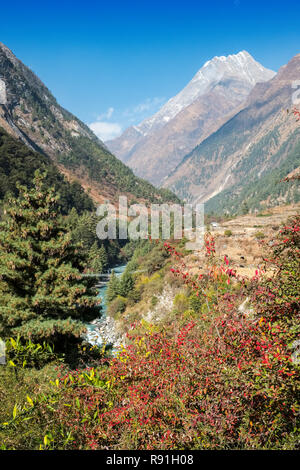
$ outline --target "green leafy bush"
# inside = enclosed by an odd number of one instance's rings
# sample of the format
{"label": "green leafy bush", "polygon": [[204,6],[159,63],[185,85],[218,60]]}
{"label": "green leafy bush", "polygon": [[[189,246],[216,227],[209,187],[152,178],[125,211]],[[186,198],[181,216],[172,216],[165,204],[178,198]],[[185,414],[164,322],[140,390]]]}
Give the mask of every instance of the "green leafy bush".
{"label": "green leafy bush", "polygon": [[255,233],[255,238],[258,239],[263,239],[265,238],[265,234],[263,232],[259,231]]}
{"label": "green leafy bush", "polygon": [[228,229],[226,231],[225,229],[224,236],[229,237],[233,236],[232,235],[232,231]]}
{"label": "green leafy bush", "polygon": [[54,348],[49,344],[45,342],[41,344],[37,343],[34,343],[30,340],[25,342],[21,340],[20,336],[15,339],[11,338],[6,340],[6,361],[9,366],[16,367],[34,367],[39,369],[49,362],[57,360],[57,356],[54,351]]}
{"label": "green leafy bush", "polygon": [[120,313],[123,313],[126,308],[127,303],[127,299],[126,298],[119,295],[115,298],[115,299],[111,301],[108,308],[108,312],[110,316],[115,317]]}

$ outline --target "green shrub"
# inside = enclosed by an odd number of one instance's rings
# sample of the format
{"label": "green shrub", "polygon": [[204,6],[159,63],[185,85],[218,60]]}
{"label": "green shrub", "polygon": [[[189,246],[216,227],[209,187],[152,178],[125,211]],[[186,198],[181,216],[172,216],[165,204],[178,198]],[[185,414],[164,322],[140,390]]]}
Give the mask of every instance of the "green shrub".
{"label": "green shrub", "polygon": [[201,297],[197,296],[196,294],[192,294],[189,298],[189,303],[190,307],[195,313],[199,313],[201,311],[202,303],[203,303]]}
{"label": "green shrub", "polygon": [[229,237],[233,236],[232,235],[232,231],[228,229],[226,231],[225,229],[224,236]]}
{"label": "green shrub", "polygon": [[187,296],[183,293],[179,293],[175,295],[174,302],[173,301],[174,309],[175,309],[177,313],[183,313],[187,310],[189,309],[189,300]]}
{"label": "green shrub", "polygon": [[123,313],[125,311],[127,303],[127,298],[126,298],[119,295],[112,301],[111,301],[108,307],[108,313],[113,317],[117,316],[119,313]]}
{"label": "green shrub", "polygon": [[139,302],[141,299],[142,289],[140,288],[134,288],[134,289],[130,291],[127,297],[127,298],[135,303]]}
{"label": "green shrub", "polygon": [[260,231],[255,233],[255,238],[258,239],[263,239],[265,238],[265,234],[262,232]]}
{"label": "green shrub", "polygon": [[268,217],[272,216],[272,213],[259,213],[255,216],[258,217]]}
{"label": "green shrub", "polygon": [[39,369],[49,362],[56,360],[57,356],[54,352],[54,347],[44,341],[42,344],[34,343],[30,340],[26,342],[22,341],[20,337],[15,338],[10,338],[6,340],[6,360],[7,364],[13,367],[34,367]]}

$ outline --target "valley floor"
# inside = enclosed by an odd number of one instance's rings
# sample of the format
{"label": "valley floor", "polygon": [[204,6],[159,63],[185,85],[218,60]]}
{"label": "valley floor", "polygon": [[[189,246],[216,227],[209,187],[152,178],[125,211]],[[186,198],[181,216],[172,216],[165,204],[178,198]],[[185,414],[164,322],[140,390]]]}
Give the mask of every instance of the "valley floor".
{"label": "valley floor", "polygon": [[[264,247],[269,243],[269,239],[273,237],[279,229],[281,225],[285,223],[289,217],[294,216],[300,212],[300,203],[286,206],[277,206],[273,208],[269,208],[261,213],[244,215],[218,224],[215,228],[210,225],[210,230],[215,239],[216,255],[222,257],[227,256],[230,262],[230,266],[234,268],[238,274],[243,276],[252,277],[257,269],[265,267],[263,256]],[[203,259],[203,252],[190,256],[192,269],[194,263]]]}

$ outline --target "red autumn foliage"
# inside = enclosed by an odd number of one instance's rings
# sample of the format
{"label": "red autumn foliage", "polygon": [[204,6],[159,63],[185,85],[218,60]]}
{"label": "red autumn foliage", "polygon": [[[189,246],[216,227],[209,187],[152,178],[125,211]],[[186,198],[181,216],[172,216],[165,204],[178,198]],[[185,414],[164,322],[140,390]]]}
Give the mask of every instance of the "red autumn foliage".
{"label": "red autumn foliage", "polygon": [[207,271],[196,278],[188,273],[184,262],[175,248],[166,242],[164,247],[174,258],[176,265],[171,272],[182,280],[202,302],[202,310],[183,326],[181,318],[175,318],[161,330],[151,325],[140,334],[133,328],[128,337],[128,344],[117,357],[103,360],[97,368],[75,371],[60,377],[51,397],[38,403],[39,417],[47,422],[47,430],[53,436],[52,447],[64,449],[236,449],[291,448],[297,441],[296,422],[299,411],[296,394],[299,383],[299,367],[294,359],[291,343],[296,339],[299,322],[299,291],[300,217],[296,217],[291,223],[282,229],[273,244],[269,262],[276,271],[273,277],[267,279],[259,272],[250,280],[237,277],[226,256],[223,262],[217,259],[212,236],[206,237]]}

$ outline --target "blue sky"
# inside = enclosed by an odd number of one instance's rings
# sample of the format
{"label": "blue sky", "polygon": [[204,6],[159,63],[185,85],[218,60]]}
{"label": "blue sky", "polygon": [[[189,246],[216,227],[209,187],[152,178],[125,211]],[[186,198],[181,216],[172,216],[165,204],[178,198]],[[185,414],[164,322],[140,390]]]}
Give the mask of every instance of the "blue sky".
{"label": "blue sky", "polygon": [[204,63],[216,55],[226,55],[246,50],[257,60],[267,67],[276,70],[300,51],[300,2],[296,0],[251,1],[247,0],[198,1],[192,0],[152,1],[107,0],[63,1],[65,0],[1,2],[1,13],[0,40],[13,50],[15,54],[41,78],[62,105],[87,123],[97,122],[100,134],[104,139],[118,134],[125,128],[140,121],[155,112],[168,99],[182,89]]}

